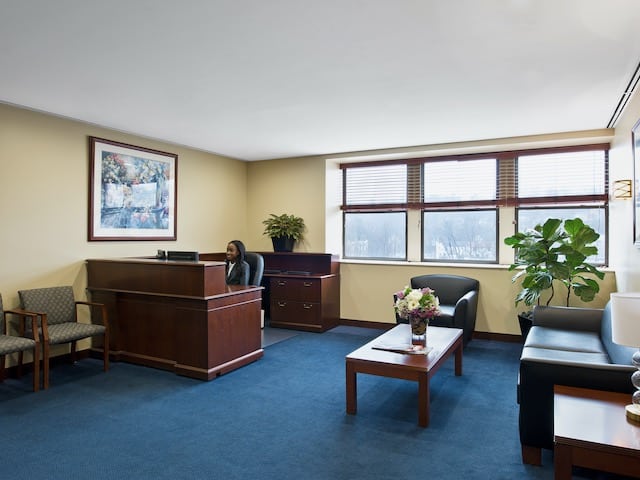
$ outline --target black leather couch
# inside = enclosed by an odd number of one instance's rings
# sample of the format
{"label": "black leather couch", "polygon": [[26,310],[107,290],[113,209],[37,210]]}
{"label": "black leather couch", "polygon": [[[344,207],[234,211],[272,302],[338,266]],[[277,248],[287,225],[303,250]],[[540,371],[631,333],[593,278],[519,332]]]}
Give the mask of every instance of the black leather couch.
{"label": "black leather couch", "polygon": [[518,385],[519,427],[523,463],[541,465],[541,449],[553,449],[553,388],[556,384],[619,392],[632,392],[631,375],[635,370],[630,361],[635,349],[613,343],[611,335],[611,319],[610,304],[603,309],[548,307],[538,307],[534,308],[533,325],[525,342],[521,355]]}

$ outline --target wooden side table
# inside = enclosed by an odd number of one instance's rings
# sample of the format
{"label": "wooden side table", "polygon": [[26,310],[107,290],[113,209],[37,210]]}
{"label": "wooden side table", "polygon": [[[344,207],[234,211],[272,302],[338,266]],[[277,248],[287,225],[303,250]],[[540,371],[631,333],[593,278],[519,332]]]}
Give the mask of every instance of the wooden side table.
{"label": "wooden side table", "polygon": [[577,466],[640,478],[640,424],[629,421],[625,413],[625,405],[631,402],[631,394],[609,392],[556,385],[554,389],[554,458],[555,480],[572,479],[572,466]]}

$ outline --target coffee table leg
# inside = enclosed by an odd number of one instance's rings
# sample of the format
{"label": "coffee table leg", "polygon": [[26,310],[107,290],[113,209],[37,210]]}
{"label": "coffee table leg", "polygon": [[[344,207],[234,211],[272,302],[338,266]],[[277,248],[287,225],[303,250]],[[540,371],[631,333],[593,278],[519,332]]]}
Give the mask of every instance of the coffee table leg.
{"label": "coffee table leg", "polygon": [[357,382],[355,369],[352,364],[347,361],[346,364],[346,412],[349,414],[356,414],[357,408]]}
{"label": "coffee table leg", "polygon": [[455,352],[455,362],[454,360],[455,366],[455,375],[457,376],[461,376],[462,374],[462,369],[463,349],[463,345],[461,341],[460,341],[458,347]]}
{"label": "coffee table leg", "polygon": [[418,381],[418,425],[425,428],[428,427],[430,418],[429,411],[429,405],[430,401],[429,396],[429,375],[427,374],[425,375],[421,375]]}

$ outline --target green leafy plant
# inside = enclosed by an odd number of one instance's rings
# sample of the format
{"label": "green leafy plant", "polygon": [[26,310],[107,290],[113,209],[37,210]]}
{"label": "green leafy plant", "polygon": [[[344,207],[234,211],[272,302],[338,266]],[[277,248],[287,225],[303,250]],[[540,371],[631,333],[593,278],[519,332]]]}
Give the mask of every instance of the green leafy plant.
{"label": "green leafy plant", "polygon": [[510,265],[509,270],[521,269],[512,279],[513,283],[520,279],[522,288],[515,298],[516,307],[520,302],[529,307],[540,304],[542,295],[546,290],[550,292],[545,305],[549,305],[555,294],[555,283],[560,282],[566,289],[565,306],[569,306],[572,293],[584,302],[592,301],[600,289],[597,279],[603,280],[604,273],[585,260],[599,252],[594,244],[600,236],[594,229],[587,225],[579,218],[564,220],[550,218],[543,224],[538,224],[531,230],[520,232],[504,239],[505,244],[516,249],[516,261]]}
{"label": "green leafy plant", "polygon": [[289,237],[297,241],[303,238],[303,235],[306,228],[303,218],[293,215],[285,214],[280,215],[270,214],[268,218],[262,222],[265,226],[263,234],[271,238]]}

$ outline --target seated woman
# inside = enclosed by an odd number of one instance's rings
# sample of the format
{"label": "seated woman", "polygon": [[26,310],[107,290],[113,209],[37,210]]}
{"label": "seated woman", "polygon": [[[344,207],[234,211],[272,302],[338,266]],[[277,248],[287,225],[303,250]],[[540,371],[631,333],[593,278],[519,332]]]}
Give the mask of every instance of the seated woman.
{"label": "seated woman", "polygon": [[245,254],[246,250],[242,241],[238,240],[233,240],[228,243],[226,250],[226,265],[225,269],[226,273],[226,285],[249,285],[249,280],[250,268],[248,264],[245,260]]}

